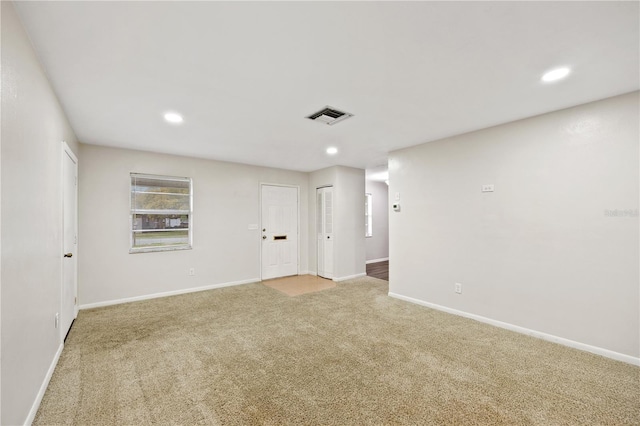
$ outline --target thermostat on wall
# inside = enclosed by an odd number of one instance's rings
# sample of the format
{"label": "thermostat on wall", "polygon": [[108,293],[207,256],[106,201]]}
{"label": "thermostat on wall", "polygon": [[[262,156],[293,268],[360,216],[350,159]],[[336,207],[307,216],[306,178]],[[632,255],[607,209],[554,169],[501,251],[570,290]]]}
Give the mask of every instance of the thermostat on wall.
{"label": "thermostat on wall", "polygon": [[394,203],[392,206],[393,210],[397,212],[401,211],[400,210],[400,204],[398,203]]}

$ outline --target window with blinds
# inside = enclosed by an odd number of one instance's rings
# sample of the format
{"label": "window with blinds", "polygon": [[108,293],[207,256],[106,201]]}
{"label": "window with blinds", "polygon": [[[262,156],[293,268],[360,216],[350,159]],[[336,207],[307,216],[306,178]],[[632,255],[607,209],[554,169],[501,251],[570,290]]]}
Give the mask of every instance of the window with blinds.
{"label": "window with blinds", "polygon": [[372,211],[373,209],[372,194],[366,192],[365,197],[365,237],[372,237]]}
{"label": "window with blinds", "polygon": [[130,253],[156,251],[190,249],[192,245],[192,178],[150,175],[131,173],[131,208],[130,213],[131,233],[131,240]]}

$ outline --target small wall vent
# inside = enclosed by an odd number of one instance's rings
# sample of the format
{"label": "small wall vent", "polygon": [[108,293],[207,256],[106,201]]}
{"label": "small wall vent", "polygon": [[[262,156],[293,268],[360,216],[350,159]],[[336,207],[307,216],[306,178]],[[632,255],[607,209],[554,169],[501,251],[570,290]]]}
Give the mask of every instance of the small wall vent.
{"label": "small wall vent", "polygon": [[337,123],[353,116],[353,114],[341,111],[331,107],[327,106],[321,110],[308,116],[309,119],[329,125],[333,125]]}

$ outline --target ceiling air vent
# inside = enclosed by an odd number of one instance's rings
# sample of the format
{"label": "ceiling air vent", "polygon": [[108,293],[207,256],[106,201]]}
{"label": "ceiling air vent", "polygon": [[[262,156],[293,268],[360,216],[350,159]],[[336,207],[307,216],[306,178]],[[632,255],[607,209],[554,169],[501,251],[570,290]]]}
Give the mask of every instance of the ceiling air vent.
{"label": "ceiling air vent", "polygon": [[306,117],[312,120],[330,125],[333,125],[348,118],[353,116],[353,114],[337,110],[331,107],[327,106],[321,110]]}

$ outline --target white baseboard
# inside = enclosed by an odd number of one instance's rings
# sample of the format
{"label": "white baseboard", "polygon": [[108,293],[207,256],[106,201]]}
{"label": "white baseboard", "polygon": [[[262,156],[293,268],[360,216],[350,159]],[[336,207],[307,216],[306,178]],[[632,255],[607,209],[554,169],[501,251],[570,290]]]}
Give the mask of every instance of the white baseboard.
{"label": "white baseboard", "polygon": [[564,338],[496,320],[454,309],[428,302],[390,292],[389,291],[388,295],[395,298],[452,314],[468,318],[491,325],[537,338],[595,354],[634,365],[640,366],[640,357],[635,357],[606,349],[589,345]]}
{"label": "white baseboard", "polygon": [[318,274],[314,271],[301,271],[300,270],[299,275],[310,275],[315,276]]}
{"label": "white baseboard", "polygon": [[333,278],[333,281],[338,282],[361,277],[366,276],[366,273],[359,273],[361,274],[356,274],[348,276],[340,277]]}
{"label": "white baseboard", "polygon": [[32,406],[24,423],[25,426],[30,426],[34,420],[50,381],[58,362],[60,357],[63,350],[64,345],[65,344],[61,343],[52,361],[41,386],[39,390],[35,400]]}
{"label": "white baseboard", "polygon": [[190,293],[214,289],[251,283],[260,282],[260,278],[252,278],[252,279],[230,282],[199,287],[152,294],[127,298],[106,301],[86,304],[79,305],[80,310],[96,308],[126,303],[152,299]]}
{"label": "white baseboard", "polygon": [[389,257],[384,257],[386,258],[382,258],[369,260],[366,261],[366,264],[376,263],[379,262],[388,261],[389,259]]}

